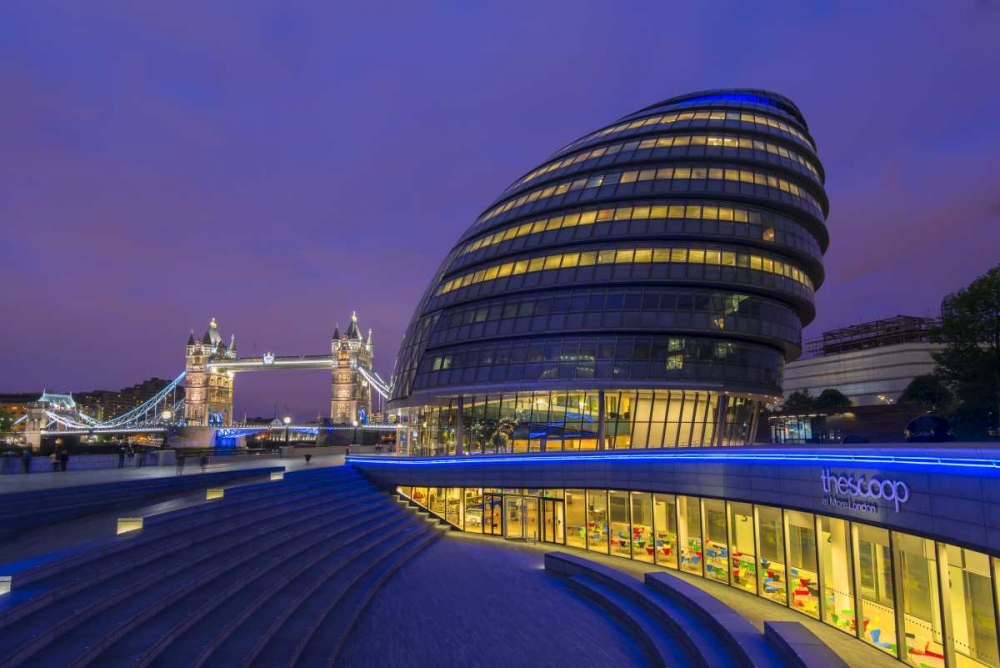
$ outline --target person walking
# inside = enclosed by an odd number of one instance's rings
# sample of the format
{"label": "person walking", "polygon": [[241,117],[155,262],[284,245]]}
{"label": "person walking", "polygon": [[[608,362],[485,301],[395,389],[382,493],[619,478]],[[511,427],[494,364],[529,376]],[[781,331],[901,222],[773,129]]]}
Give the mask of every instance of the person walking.
{"label": "person walking", "polygon": [[119,451],[118,468],[123,468],[125,463],[126,451],[124,446],[120,446]]}
{"label": "person walking", "polygon": [[24,473],[30,473],[32,457],[33,455],[31,451],[30,446],[22,452],[22,461],[23,465]]}
{"label": "person walking", "polygon": [[56,450],[53,450],[49,457],[51,465],[51,471],[55,472],[59,470],[58,454]]}
{"label": "person walking", "polygon": [[61,469],[64,473],[68,469],[68,465],[69,457],[68,450],[62,449],[60,452],[59,457],[61,465]]}

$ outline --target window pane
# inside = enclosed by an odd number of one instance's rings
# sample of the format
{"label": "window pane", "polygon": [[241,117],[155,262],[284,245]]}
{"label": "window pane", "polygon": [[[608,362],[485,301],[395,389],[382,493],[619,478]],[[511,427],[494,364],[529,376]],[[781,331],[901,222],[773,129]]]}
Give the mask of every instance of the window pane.
{"label": "window pane", "polygon": [[819,561],[823,584],[824,606],[824,622],[857,636],[855,602],[852,579],[852,554],[849,542],[850,533],[847,521],[828,517],[820,517]]}
{"label": "window pane", "polygon": [[586,494],[587,502],[587,524],[589,537],[588,542],[588,549],[606,554],[608,553],[608,533],[607,500],[605,491],[588,490]]}
{"label": "window pane", "polygon": [[757,506],[757,524],[760,571],[760,595],[783,605],[787,605],[787,570],[785,566],[785,552],[784,548],[782,514],[781,509],[764,506]]}
{"label": "window pane", "polygon": [[935,545],[933,541],[893,531],[893,545],[896,552],[896,566],[901,585],[904,626],[902,656],[908,656],[914,652],[930,651],[943,656],[943,638],[940,615],[940,600],[938,588],[938,574]]}
{"label": "window pane", "polygon": [[706,577],[729,584],[729,557],[726,516],[724,502],[720,500],[710,499],[704,499],[703,504],[705,539],[704,549]]}
{"label": "window pane", "polygon": [[618,556],[631,557],[632,536],[629,517],[629,501],[627,492],[610,491],[609,495],[610,509],[610,533],[611,553]]}
{"label": "window pane", "polygon": [[703,575],[702,533],[701,522],[700,501],[697,497],[678,496],[677,500],[678,504],[678,544],[680,552],[680,567],[683,571],[698,575]]}
{"label": "window pane", "polygon": [[656,533],[655,548],[655,559],[657,564],[677,569],[678,550],[676,506],[674,496],[670,494],[653,494],[654,523]]}
{"label": "window pane", "polygon": [[653,563],[654,559],[655,546],[653,536],[653,523],[652,500],[650,493],[633,492],[630,494],[633,549],[633,557],[637,560]]}
{"label": "window pane", "polygon": [[861,602],[862,639],[894,656],[897,641],[893,592],[893,585],[888,530],[854,523],[852,526],[858,589],[857,594]]}
{"label": "window pane", "polygon": [[580,489],[567,489],[565,493],[566,523],[566,539],[567,545],[584,549],[586,548],[587,520],[584,491]]}
{"label": "window pane", "polygon": [[753,515],[753,508],[751,504],[745,503],[729,502],[729,544],[731,548],[731,585],[752,593],[757,592],[756,556]]}
{"label": "window pane", "polygon": [[789,563],[789,586],[791,590],[791,600],[793,608],[815,618],[819,618],[819,607],[815,519],[812,514],[786,510],[784,514],[786,527],[786,540]]}

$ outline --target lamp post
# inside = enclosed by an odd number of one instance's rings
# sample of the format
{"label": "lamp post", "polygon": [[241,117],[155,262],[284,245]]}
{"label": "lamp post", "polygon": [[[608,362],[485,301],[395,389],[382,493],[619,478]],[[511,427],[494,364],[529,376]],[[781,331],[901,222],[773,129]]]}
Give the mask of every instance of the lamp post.
{"label": "lamp post", "polygon": [[285,426],[285,442],[287,446],[289,439],[289,426],[291,422],[291,418],[288,416],[283,417],[283,422]]}
{"label": "lamp post", "polygon": [[354,420],[352,424],[353,424],[353,431],[352,444],[356,444],[357,442],[357,433],[358,421]]}

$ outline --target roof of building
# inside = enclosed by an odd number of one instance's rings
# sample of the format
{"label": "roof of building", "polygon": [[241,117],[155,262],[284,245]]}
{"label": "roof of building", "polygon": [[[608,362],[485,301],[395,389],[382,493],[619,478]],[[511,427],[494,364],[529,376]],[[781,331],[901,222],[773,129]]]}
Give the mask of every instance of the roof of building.
{"label": "roof of building", "polygon": [[357,316],[356,312],[352,312],[351,320],[346,333],[347,338],[350,340],[362,341],[363,337],[357,323]]}

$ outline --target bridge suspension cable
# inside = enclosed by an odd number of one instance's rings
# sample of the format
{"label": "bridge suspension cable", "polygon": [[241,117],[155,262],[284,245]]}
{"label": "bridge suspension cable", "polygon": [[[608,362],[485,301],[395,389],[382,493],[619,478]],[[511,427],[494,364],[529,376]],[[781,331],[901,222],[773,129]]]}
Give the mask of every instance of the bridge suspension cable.
{"label": "bridge suspension cable", "polygon": [[361,366],[355,367],[369,383],[384,399],[389,400],[391,393],[391,386],[378,376],[378,374],[369,372]]}

